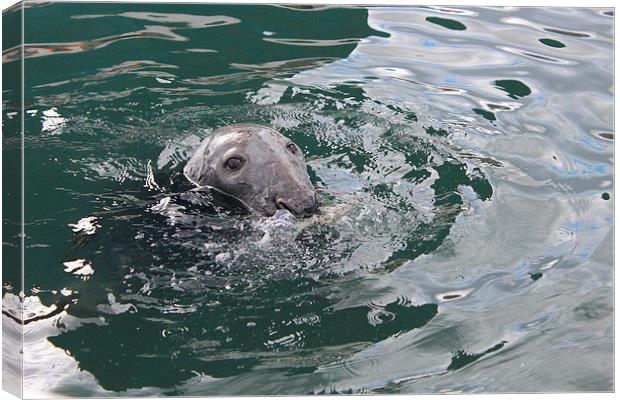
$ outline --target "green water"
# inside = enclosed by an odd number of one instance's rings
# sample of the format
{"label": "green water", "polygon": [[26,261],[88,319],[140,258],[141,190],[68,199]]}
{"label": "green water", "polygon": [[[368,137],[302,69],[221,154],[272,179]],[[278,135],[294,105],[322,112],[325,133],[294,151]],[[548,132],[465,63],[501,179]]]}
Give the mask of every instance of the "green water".
{"label": "green water", "polygon": [[[19,80],[19,68],[19,35],[6,29],[7,21],[18,22],[19,11],[5,13],[3,116],[3,242],[4,381],[11,385],[19,371],[19,340],[15,319],[19,289],[19,123],[24,120],[25,294],[24,392],[28,397],[51,396],[380,393],[610,391],[613,387],[612,367],[613,119],[613,14],[612,10],[555,8],[302,7],[177,4],[83,4],[45,3],[24,8],[24,115],[20,115]],[[219,125],[250,122],[274,126],[304,149],[310,176],[323,201],[322,216],[300,222],[283,213],[270,218],[243,215],[205,193],[190,192],[181,170],[199,142]]]}

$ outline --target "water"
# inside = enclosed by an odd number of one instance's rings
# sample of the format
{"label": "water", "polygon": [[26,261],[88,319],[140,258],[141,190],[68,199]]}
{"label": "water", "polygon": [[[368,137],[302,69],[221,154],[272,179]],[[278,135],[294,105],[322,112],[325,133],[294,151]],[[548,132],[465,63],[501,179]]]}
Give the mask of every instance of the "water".
{"label": "water", "polygon": [[[161,4],[40,4],[25,9],[25,232],[25,394],[29,396],[184,395],[246,394],[612,391],[613,66],[613,10],[564,8],[294,7]],[[217,126],[243,122],[269,124],[300,145],[306,154],[310,175],[324,202],[322,215],[298,222],[284,211],[271,218],[247,216],[208,193],[192,192],[180,174],[194,147]],[[3,317],[6,385],[15,384],[19,362],[17,325],[10,316],[18,308],[19,272],[5,266],[18,264],[19,214],[4,212],[5,254]],[[6,162],[18,160],[18,89],[5,82],[3,154]],[[4,48],[4,68],[18,72],[17,50]],[[16,184],[15,169],[4,166],[5,182]],[[17,195],[5,191],[5,204]]]}

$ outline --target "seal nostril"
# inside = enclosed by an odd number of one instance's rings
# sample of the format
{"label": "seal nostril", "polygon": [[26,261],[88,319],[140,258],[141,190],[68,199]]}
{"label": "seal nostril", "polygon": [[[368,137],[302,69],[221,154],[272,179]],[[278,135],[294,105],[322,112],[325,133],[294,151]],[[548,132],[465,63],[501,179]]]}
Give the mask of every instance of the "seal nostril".
{"label": "seal nostril", "polygon": [[302,201],[283,199],[276,199],[275,201],[276,209],[281,210],[286,210],[297,217],[301,217],[308,216],[317,212],[319,204],[316,202],[317,198],[313,196],[309,199]]}

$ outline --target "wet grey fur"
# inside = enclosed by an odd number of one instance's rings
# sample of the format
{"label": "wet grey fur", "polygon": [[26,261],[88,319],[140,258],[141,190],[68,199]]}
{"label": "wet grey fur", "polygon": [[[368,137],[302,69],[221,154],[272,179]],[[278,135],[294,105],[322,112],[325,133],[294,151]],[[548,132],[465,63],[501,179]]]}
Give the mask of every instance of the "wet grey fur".
{"label": "wet grey fur", "polygon": [[[307,216],[317,211],[319,203],[319,199],[307,173],[303,152],[297,145],[277,131],[269,127],[251,124],[236,124],[219,128],[203,140],[184,168],[184,174],[191,182],[200,187],[211,187],[241,200],[248,208],[269,216],[274,214],[277,209],[286,209],[297,216]],[[242,159],[242,167],[234,171],[227,167],[226,163],[232,157]]]}

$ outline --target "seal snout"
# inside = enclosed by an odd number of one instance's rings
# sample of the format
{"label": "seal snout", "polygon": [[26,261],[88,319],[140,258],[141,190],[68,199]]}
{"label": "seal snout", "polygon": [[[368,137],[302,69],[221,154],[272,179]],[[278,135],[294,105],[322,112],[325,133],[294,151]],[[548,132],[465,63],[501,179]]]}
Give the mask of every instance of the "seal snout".
{"label": "seal snout", "polygon": [[276,209],[284,209],[288,211],[292,214],[298,217],[302,217],[309,216],[316,213],[318,211],[320,203],[319,199],[315,192],[311,194],[312,195],[297,198],[289,197],[278,197],[275,199]]}

